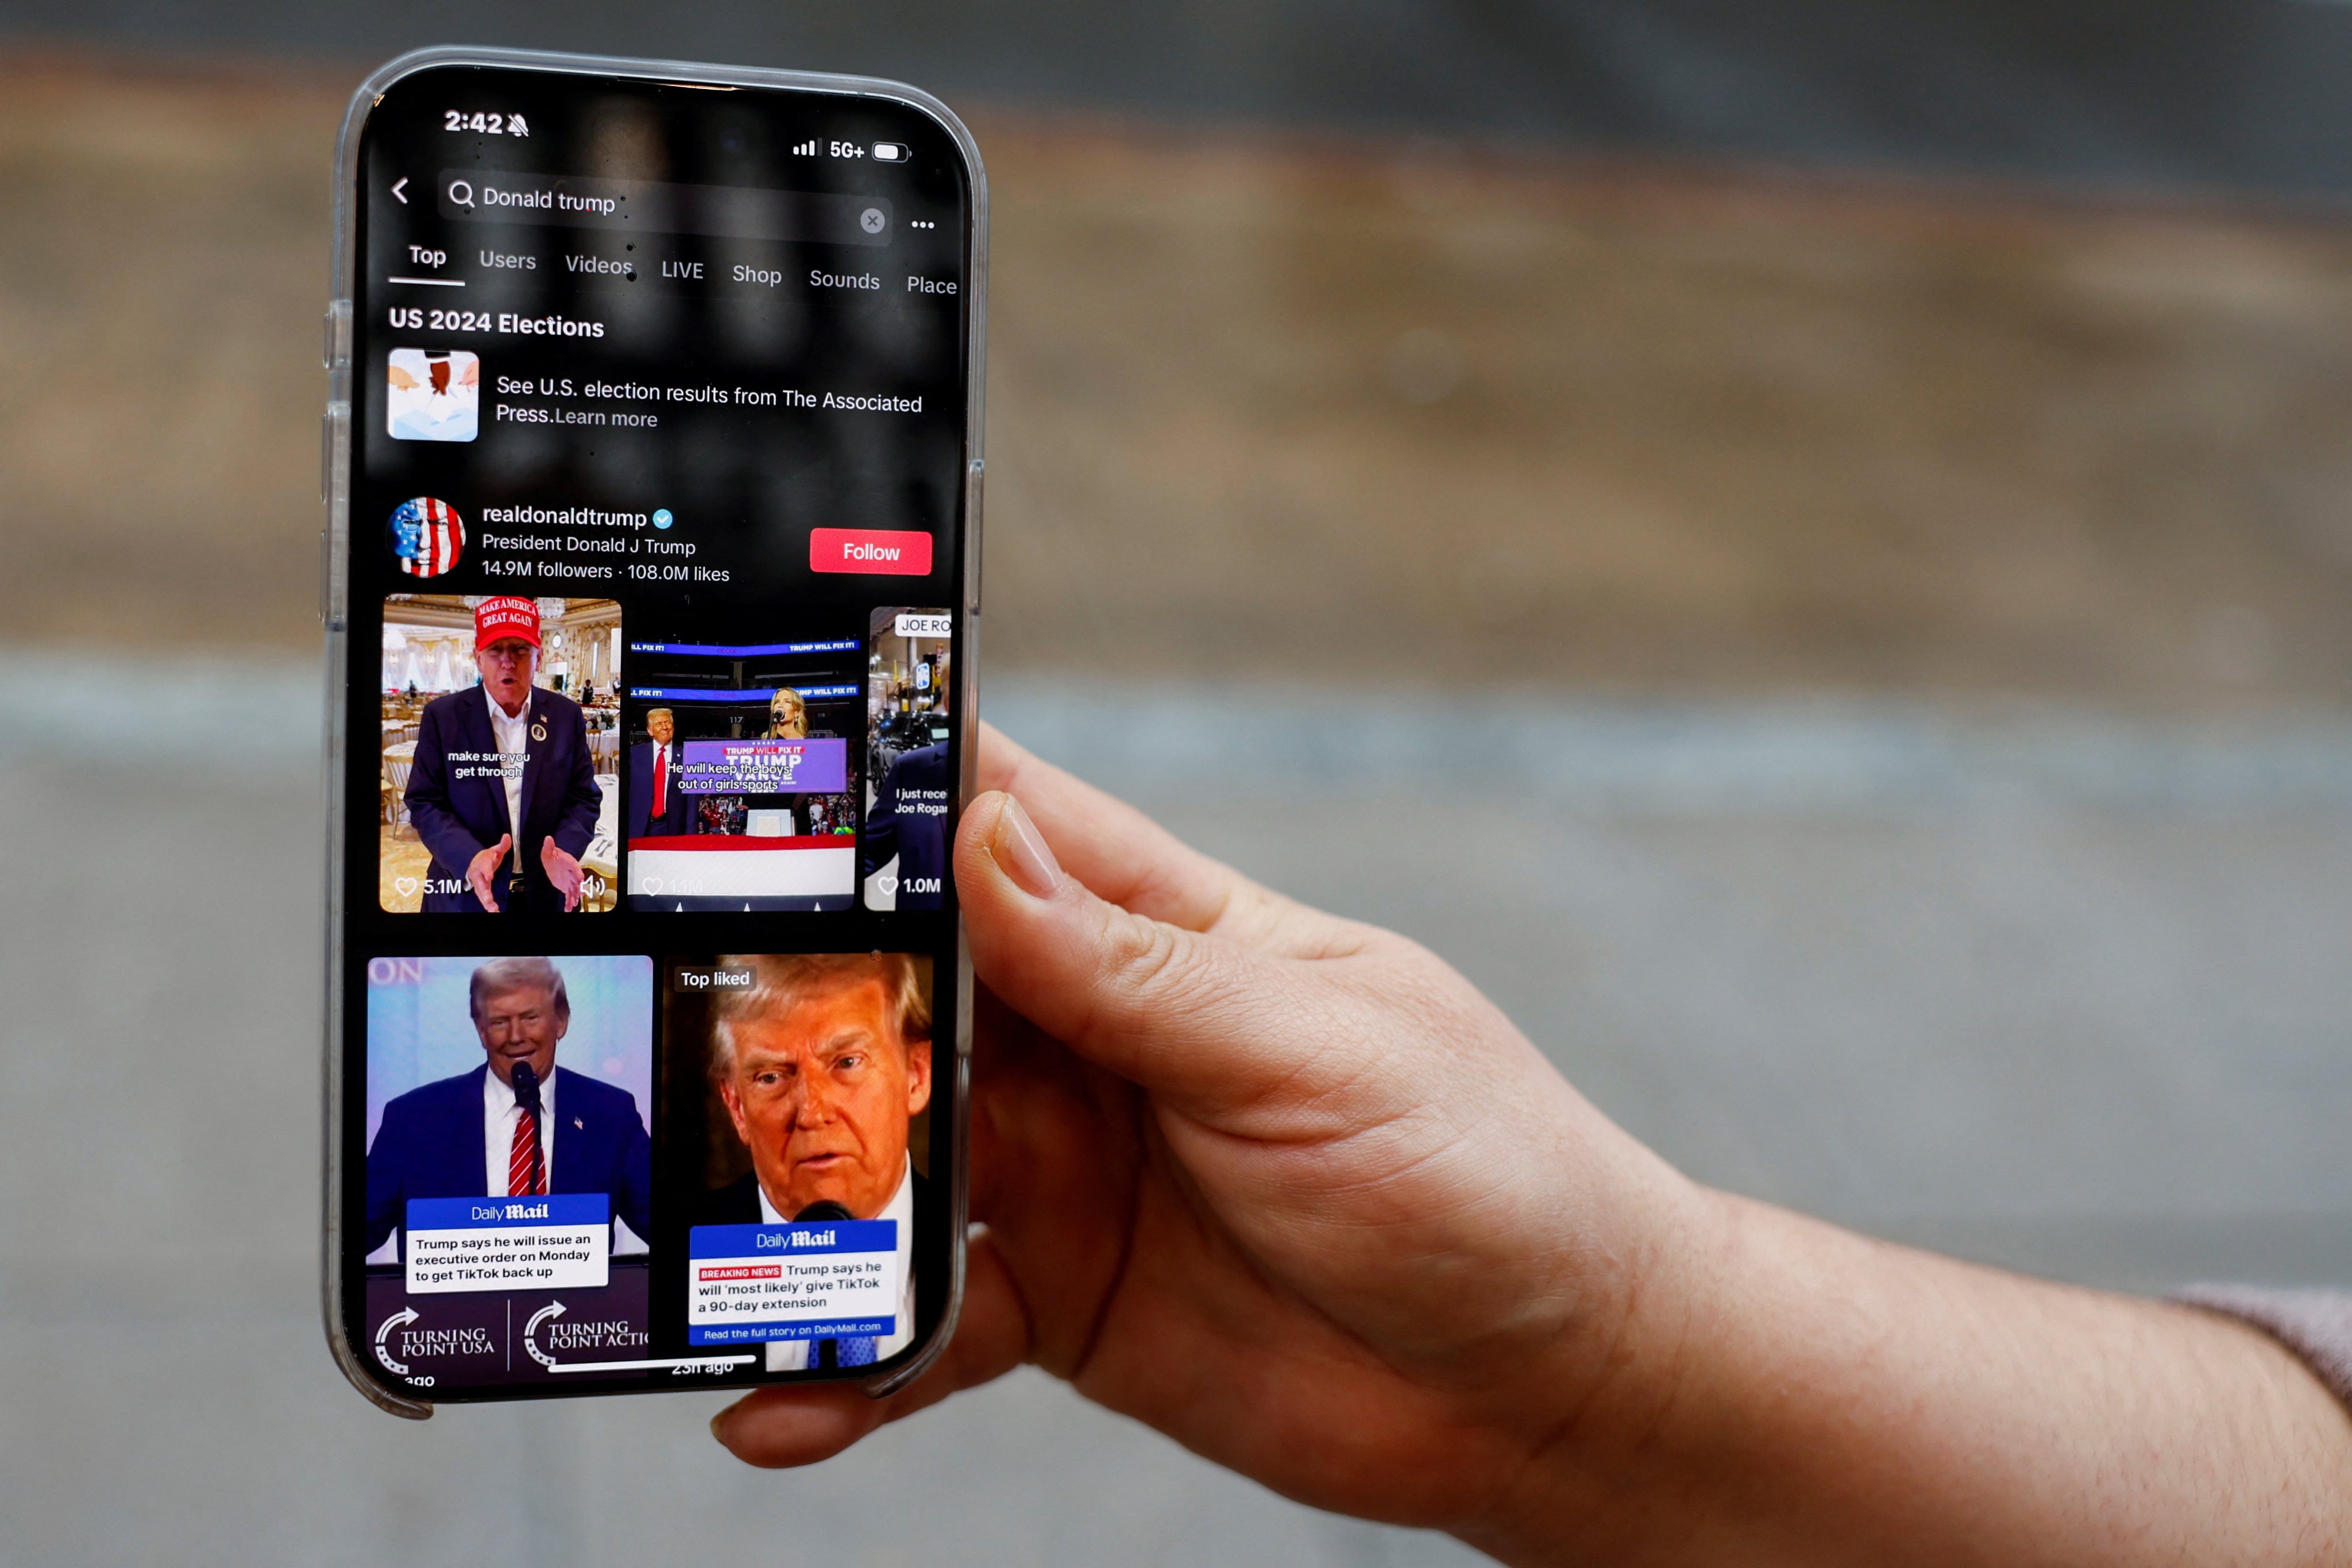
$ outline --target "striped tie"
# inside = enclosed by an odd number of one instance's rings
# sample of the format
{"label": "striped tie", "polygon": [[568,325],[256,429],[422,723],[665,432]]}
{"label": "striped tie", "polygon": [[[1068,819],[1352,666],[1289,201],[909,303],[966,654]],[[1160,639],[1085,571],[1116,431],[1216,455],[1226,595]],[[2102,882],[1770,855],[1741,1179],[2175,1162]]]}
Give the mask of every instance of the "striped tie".
{"label": "striped tie", "polygon": [[509,1191],[510,1196],[538,1195],[546,1193],[545,1173],[540,1152],[537,1116],[530,1108],[520,1108],[510,1149]]}

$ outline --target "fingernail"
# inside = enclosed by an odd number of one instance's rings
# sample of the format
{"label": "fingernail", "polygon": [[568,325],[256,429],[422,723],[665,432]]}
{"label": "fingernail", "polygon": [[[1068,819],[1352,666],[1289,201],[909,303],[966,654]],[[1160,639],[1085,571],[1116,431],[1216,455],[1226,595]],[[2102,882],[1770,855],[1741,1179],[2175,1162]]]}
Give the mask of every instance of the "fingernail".
{"label": "fingernail", "polygon": [[726,1444],[725,1430],[729,1418],[734,1412],[736,1406],[730,1405],[713,1415],[709,1425],[712,1435],[722,1446]]}
{"label": "fingernail", "polygon": [[1062,873],[1049,847],[1016,798],[1007,795],[992,838],[991,853],[1010,878],[1025,891],[1039,899],[1050,898],[1059,888]]}

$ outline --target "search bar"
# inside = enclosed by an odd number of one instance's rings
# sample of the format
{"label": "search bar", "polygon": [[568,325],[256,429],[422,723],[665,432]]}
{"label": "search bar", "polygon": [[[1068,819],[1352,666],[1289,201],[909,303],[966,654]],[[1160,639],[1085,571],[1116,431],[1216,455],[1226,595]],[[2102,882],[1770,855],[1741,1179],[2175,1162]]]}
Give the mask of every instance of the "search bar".
{"label": "search bar", "polygon": [[791,243],[805,242],[879,247],[889,244],[893,208],[883,198],[711,185],[603,180],[467,170],[444,170],[437,182],[438,209],[446,219],[512,226],[560,226],[614,232],[713,236]]}

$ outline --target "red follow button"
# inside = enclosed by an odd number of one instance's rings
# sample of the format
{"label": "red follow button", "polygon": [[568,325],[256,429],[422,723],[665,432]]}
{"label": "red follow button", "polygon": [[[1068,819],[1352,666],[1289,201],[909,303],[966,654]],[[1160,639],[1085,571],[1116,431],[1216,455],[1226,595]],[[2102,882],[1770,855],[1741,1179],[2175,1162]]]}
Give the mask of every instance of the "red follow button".
{"label": "red follow button", "polygon": [[813,572],[882,574],[929,575],[932,568],[932,534],[923,531],[818,528],[811,531],[810,566]]}

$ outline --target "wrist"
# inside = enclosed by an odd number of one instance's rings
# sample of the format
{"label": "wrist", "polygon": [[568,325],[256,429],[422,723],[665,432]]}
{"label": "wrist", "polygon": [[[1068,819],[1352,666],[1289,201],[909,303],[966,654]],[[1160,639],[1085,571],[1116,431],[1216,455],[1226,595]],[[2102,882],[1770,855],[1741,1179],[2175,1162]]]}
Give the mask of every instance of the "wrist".
{"label": "wrist", "polygon": [[1591,1252],[1606,1268],[1585,1268],[1559,1349],[1534,1375],[1520,1379],[1496,1421],[1508,1430],[1517,1468],[1486,1509],[1452,1531],[1468,1543],[1505,1563],[1606,1562],[1643,1553],[1663,1531],[1685,1530],[1697,1455],[1736,1403],[1734,1362],[1746,1343],[1772,1336],[1753,1320],[1757,1293],[1748,1287],[1765,1258],[1754,1237],[1752,1206],[1692,1182],[1657,1162],[1651,1179],[1611,1205],[1620,1220],[1637,1218]]}

